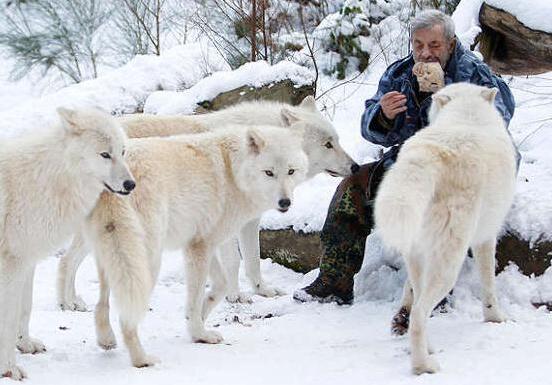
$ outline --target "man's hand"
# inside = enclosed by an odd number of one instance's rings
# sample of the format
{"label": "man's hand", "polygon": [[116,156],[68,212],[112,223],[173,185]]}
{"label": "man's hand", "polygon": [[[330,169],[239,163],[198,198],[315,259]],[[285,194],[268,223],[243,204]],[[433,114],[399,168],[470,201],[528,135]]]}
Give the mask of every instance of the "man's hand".
{"label": "man's hand", "polygon": [[400,113],[407,109],[406,104],[406,96],[396,91],[392,91],[387,93],[381,98],[379,102],[381,106],[383,114],[387,119],[392,120]]}

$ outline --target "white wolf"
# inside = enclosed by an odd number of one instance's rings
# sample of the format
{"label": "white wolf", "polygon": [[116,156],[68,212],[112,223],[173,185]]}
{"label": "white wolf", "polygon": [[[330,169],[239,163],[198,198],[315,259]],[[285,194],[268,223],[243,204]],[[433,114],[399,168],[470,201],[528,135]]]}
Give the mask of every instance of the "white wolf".
{"label": "white wolf", "polygon": [[23,370],[16,366],[14,350],[16,346],[24,353],[36,353],[45,351],[44,345],[38,340],[29,337],[28,326],[32,304],[33,277],[36,263],[51,252],[74,233],[75,228],[81,225],[96,203],[104,188],[126,195],[134,188],[134,181],[123,159],[123,153],[126,136],[119,124],[107,114],[94,110],[71,110],[60,108],[58,111],[62,124],[43,134],[10,140],[3,144],[0,150],[0,269],[0,302],[2,310],[0,317],[0,377],[6,376],[18,380],[26,376]]}
{"label": "white wolf", "polygon": [[[358,166],[345,152],[340,145],[334,128],[323,116],[316,107],[314,98],[309,96],[298,106],[291,106],[287,104],[267,101],[245,102],[214,113],[190,116],[170,116],[138,115],[126,117],[120,119],[130,138],[196,133],[224,129],[229,124],[263,124],[282,127],[288,129],[291,124],[300,124],[303,131],[303,148],[309,160],[308,178],[324,171],[333,176],[346,176],[357,170]],[[237,239],[228,242],[221,246],[221,254],[233,262],[228,264],[229,285],[227,298],[231,301],[249,301],[249,295],[239,292],[238,275],[241,254],[244,260],[247,276],[255,293],[264,296],[274,296],[282,292],[271,287],[263,281],[260,270],[259,231],[259,217],[245,225],[239,235],[239,249]],[[60,261],[58,273],[58,303],[62,309],[86,311],[86,304],[75,292],[75,277],[78,267],[89,250],[81,236],[77,235],[68,251]]]}
{"label": "white wolf", "polygon": [[[236,235],[243,225],[270,208],[287,209],[291,204],[292,192],[296,184],[304,180],[308,166],[307,158],[302,150],[300,134],[275,128],[231,126],[226,131],[161,138],[130,139],[128,146],[128,164],[136,178],[137,186],[129,200],[103,194],[85,226],[85,233],[90,240],[97,260],[100,279],[100,299],[96,308],[96,325],[98,344],[107,350],[116,345],[109,319],[109,287],[112,288],[119,309],[122,332],[134,366],[139,367],[154,365],[155,359],[146,355],[137,336],[137,327],[147,310],[151,291],[158,275],[163,249],[182,248],[185,255],[188,293],[187,304],[188,330],[194,342],[218,343],[223,339],[217,332],[205,330],[204,323],[210,311],[226,293],[226,276],[215,253],[218,246],[229,238]],[[213,283],[209,294],[205,296],[205,285],[209,272]]]}
{"label": "white wolf", "polygon": [[430,125],[405,142],[396,162],[386,175],[377,194],[375,206],[376,227],[385,244],[401,253],[405,260],[409,278],[405,286],[403,305],[410,313],[410,339],[412,368],[415,373],[433,373],[439,369],[438,362],[429,355],[426,328],[427,321],[433,308],[454,286],[468,248],[472,249],[481,276],[484,320],[490,322],[502,322],[504,318],[499,308],[495,292],[495,246],[497,237],[513,198],[516,176],[515,151],[502,118],[494,106],[496,90],[464,83],[446,86],[434,95],[429,113]]}

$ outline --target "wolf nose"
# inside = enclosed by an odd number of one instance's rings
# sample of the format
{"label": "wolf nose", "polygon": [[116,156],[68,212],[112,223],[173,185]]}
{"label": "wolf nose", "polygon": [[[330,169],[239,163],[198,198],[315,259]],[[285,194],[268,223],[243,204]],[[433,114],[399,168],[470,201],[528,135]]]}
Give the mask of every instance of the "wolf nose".
{"label": "wolf nose", "polygon": [[134,181],[130,180],[125,180],[123,184],[124,189],[129,192],[133,190],[134,189],[136,185]]}
{"label": "wolf nose", "polygon": [[360,167],[357,163],[353,163],[351,166],[351,173],[354,174],[359,171]]}
{"label": "wolf nose", "polygon": [[286,198],[284,199],[280,199],[278,202],[278,206],[279,204],[280,208],[285,209],[290,208],[288,207],[292,204],[291,203],[290,199]]}

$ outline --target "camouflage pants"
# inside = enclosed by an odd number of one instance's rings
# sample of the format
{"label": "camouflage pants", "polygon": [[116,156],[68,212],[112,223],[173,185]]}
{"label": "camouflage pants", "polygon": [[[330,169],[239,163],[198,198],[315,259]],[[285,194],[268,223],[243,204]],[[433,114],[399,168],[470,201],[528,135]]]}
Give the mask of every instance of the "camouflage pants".
{"label": "camouflage pants", "polygon": [[320,276],[334,282],[334,284],[347,286],[352,285],[353,276],[360,270],[363,261],[366,238],[373,228],[373,205],[378,187],[383,177],[385,170],[384,161],[377,161],[362,166],[358,172],[342,181],[338,187],[333,197],[328,210],[326,221],[321,233],[321,240],[324,247],[324,253],[320,262]]}

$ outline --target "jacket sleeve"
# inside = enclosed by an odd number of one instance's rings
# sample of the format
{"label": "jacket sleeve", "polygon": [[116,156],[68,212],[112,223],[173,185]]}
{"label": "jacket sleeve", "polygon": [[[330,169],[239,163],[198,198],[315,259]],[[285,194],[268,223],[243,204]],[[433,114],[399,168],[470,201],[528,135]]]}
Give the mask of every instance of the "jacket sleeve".
{"label": "jacket sleeve", "polygon": [[382,76],[379,83],[377,92],[372,98],[365,101],[365,110],[362,116],[361,123],[361,133],[364,138],[370,142],[388,147],[396,144],[390,134],[393,129],[393,122],[384,119],[379,102],[382,96],[388,92],[392,91],[392,85],[390,77],[390,74],[393,69],[391,66]]}
{"label": "jacket sleeve", "polygon": [[471,82],[483,86],[491,88],[497,88],[498,92],[495,99],[495,105],[497,109],[503,117],[507,128],[513,116],[515,107],[515,102],[511,92],[504,80],[492,74],[487,66],[483,65],[479,65],[473,75]]}

